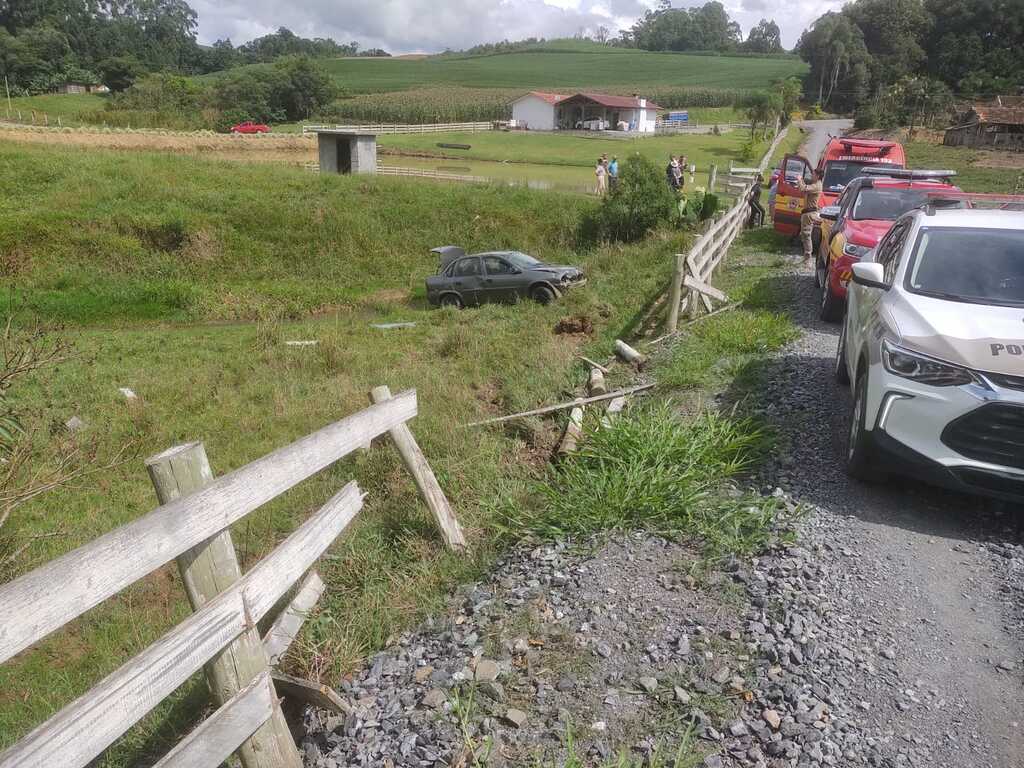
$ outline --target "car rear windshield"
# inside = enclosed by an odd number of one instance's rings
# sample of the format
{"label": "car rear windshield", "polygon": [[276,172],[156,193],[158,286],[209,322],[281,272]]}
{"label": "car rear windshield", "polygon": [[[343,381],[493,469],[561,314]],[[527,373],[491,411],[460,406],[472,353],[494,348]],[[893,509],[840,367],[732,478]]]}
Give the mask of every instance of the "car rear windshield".
{"label": "car rear windshield", "polygon": [[840,191],[861,174],[862,168],[869,167],[902,168],[901,165],[890,163],[882,164],[869,162],[847,161],[831,161],[826,164],[823,187],[827,191]]}
{"label": "car rear windshield", "polygon": [[992,305],[1019,307],[1024,305],[1024,230],[931,227],[923,229],[919,235],[913,258],[907,271],[905,286],[909,292],[955,301]]}
{"label": "car rear windshield", "polygon": [[[928,191],[923,189],[897,188],[876,188],[870,189],[862,189],[854,203],[851,216],[855,220],[895,220],[908,211],[921,207],[928,198]],[[965,203],[958,201],[956,205],[943,207],[966,207]]]}

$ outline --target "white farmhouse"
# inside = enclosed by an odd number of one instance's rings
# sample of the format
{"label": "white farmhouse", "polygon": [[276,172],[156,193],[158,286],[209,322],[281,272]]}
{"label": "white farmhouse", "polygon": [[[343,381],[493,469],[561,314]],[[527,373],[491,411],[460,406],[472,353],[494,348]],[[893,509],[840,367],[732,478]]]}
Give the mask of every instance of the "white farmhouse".
{"label": "white farmhouse", "polygon": [[558,116],[557,103],[567,97],[565,95],[538,91],[532,91],[512,102],[512,117],[518,127],[533,130],[555,130],[558,126]]}
{"label": "white farmhouse", "polygon": [[554,93],[533,91],[512,102],[512,117],[518,127],[535,130],[580,129],[603,130],[617,130],[644,133],[654,133],[659,105],[638,96],[627,97],[588,92],[568,96]]}

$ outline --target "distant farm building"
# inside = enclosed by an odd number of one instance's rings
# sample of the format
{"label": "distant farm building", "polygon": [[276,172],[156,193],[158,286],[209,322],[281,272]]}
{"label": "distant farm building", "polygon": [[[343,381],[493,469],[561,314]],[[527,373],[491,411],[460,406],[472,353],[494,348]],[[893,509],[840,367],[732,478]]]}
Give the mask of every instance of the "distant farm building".
{"label": "distant farm building", "polygon": [[76,94],[99,93],[105,93],[109,91],[107,86],[97,83],[75,82],[68,81],[56,87],[56,92],[60,94]]}
{"label": "distant farm building", "polygon": [[636,96],[628,97],[587,92],[570,95],[533,91],[512,102],[512,118],[517,127],[535,130],[579,129],[586,130],[616,130],[649,133],[655,132],[657,113],[661,108],[655,103]]}
{"label": "distant farm building", "polygon": [[959,125],[949,128],[945,131],[944,144],[950,146],[965,146],[979,148],[989,148],[1024,151],[1024,106],[991,106],[973,105],[961,119]]}

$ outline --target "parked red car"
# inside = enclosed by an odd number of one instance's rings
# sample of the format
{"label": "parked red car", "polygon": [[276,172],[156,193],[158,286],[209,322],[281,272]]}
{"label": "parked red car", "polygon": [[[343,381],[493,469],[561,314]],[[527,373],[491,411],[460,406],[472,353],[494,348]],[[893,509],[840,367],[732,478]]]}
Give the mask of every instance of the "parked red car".
{"label": "parked red car", "polygon": [[960,189],[948,181],[957,174],[948,170],[907,170],[876,166],[861,169],[861,176],[847,182],[837,203],[821,208],[821,240],[816,259],[816,277],[821,293],[820,317],[829,322],[836,322],[843,316],[848,283],[851,277],[852,265],[859,261],[873,249],[901,215],[925,204],[930,197],[940,192],[959,193]]}
{"label": "parked red car", "polygon": [[230,133],[246,134],[269,133],[271,128],[268,125],[259,123],[255,123],[251,121],[246,121],[235,125],[230,128]]}

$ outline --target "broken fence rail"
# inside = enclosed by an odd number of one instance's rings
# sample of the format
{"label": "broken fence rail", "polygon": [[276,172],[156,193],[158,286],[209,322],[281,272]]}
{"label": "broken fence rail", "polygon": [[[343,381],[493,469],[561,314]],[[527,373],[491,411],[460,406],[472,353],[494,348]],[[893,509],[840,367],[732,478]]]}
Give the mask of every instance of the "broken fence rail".
{"label": "broken fence rail", "polygon": [[[324,586],[311,567],[361,510],[364,496],[353,480],[258,563],[242,576],[230,535],[230,526],[267,502],[377,438],[390,433],[419,486],[432,492],[428,502],[450,547],[465,546],[460,527],[405,423],[418,413],[414,389],[392,397],[385,387],[373,392],[375,404],[217,479],[213,477],[201,442],[177,446],[146,461],[162,506],[0,587],[0,664],[176,557],[194,614],[0,754],[0,768],[83,768],[196,672],[204,668],[218,709],[159,762],[160,768],[215,768],[237,750],[245,768],[300,768],[301,760],[281,714],[274,679],[285,679],[270,667],[287,649]],[[257,634],[256,625],[301,580],[299,589],[264,638]],[[302,691],[305,680],[288,692]]]}

